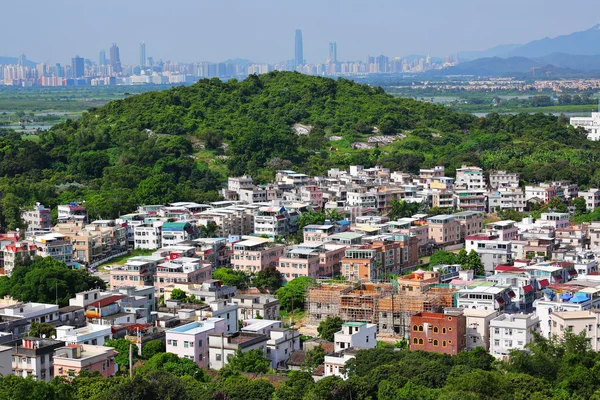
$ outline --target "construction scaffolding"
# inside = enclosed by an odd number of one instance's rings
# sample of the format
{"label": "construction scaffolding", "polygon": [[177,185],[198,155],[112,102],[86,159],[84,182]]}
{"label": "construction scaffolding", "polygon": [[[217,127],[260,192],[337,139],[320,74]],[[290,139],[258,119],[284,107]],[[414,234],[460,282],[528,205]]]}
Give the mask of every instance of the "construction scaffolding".
{"label": "construction scaffolding", "polygon": [[357,284],[324,284],[311,288],[307,294],[306,309],[309,318],[310,324],[315,326],[328,317],[340,316],[344,321],[352,321],[365,322],[377,324],[379,334],[408,337],[409,333],[411,316],[419,312],[442,312],[444,308],[453,306],[455,290],[446,285],[433,285],[424,293],[414,294],[398,294],[398,286],[391,283],[375,283],[365,282]]}

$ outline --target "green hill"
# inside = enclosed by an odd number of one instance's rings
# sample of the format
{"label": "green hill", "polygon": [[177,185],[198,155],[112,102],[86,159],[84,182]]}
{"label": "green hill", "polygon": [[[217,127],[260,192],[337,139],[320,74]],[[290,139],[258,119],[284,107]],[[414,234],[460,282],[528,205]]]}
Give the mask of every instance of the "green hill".
{"label": "green hill", "polygon": [[[19,206],[39,201],[50,207],[62,202],[84,199],[92,217],[108,218],[134,209],[136,204],[169,202],[180,199],[203,202],[218,199],[217,191],[227,176],[248,173],[259,181],[271,180],[276,169],[290,168],[310,174],[325,174],[328,168],[360,164],[367,166],[381,164],[392,169],[417,172],[420,167],[445,165],[450,173],[463,163],[477,164],[487,169],[500,168],[523,173],[524,180],[570,179],[581,184],[600,184],[599,144],[587,141],[584,134],[571,128],[563,118],[541,115],[491,116],[485,119],[453,112],[444,107],[390,96],[382,90],[343,79],[336,80],[283,72],[275,72],[239,81],[204,80],[194,85],[132,96],[89,111],[76,121],[67,121],[40,135],[36,142],[8,132],[0,135],[0,228],[16,227]],[[374,126],[383,134],[403,133],[408,136],[391,144],[368,150],[351,150],[350,144],[373,135]],[[296,135],[292,128],[297,123],[312,127],[310,135]],[[328,142],[327,137],[334,135],[342,139]]]}

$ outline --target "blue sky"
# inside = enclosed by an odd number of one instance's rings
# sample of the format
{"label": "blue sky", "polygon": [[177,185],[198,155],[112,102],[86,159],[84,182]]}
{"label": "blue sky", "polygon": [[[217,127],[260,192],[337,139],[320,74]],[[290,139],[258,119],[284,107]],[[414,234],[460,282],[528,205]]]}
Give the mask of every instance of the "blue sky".
{"label": "blue sky", "polygon": [[252,1],[224,0],[106,0],[93,2],[86,0],[18,0],[2,2],[0,29],[0,56],[15,56],[24,52],[29,59],[39,62],[68,62],[75,54],[96,60],[101,49],[108,50],[112,42],[118,43],[123,63],[136,63],[139,58],[139,42],[146,42],[148,55],[158,59],[184,61],[219,61],[236,57],[272,62],[293,57],[294,31],[302,28],[304,37],[304,55],[308,62],[324,62],[327,57],[328,41],[337,41],[339,60],[362,60],[368,55],[402,56],[415,53],[442,56],[464,50],[481,50],[501,44],[526,42],[547,36],[551,37],[589,28],[600,21],[600,0],[503,0],[499,1],[479,0],[259,0]]}

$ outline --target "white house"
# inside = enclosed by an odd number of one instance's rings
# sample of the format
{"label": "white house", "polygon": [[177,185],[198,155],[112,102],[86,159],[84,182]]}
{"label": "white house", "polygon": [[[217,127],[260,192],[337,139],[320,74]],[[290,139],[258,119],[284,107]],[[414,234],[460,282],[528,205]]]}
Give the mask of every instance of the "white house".
{"label": "white house", "polygon": [[377,324],[369,324],[365,322],[347,322],[342,325],[342,330],[335,333],[334,337],[335,353],[352,347],[355,348],[375,348],[377,339]]}
{"label": "white house", "polygon": [[533,314],[502,314],[490,321],[490,353],[498,358],[507,358],[510,350],[515,349],[523,350],[526,344],[530,342],[533,338],[533,331],[539,331],[539,318]]}

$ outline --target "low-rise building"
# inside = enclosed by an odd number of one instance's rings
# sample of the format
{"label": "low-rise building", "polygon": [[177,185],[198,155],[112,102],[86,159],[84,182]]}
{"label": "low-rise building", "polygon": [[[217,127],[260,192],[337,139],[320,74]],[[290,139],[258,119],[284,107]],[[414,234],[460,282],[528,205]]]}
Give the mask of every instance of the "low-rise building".
{"label": "low-rise building", "polygon": [[375,348],[377,340],[377,324],[369,324],[365,322],[347,322],[342,325],[342,329],[334,334],[334,343],[336,352],[342,351],[349,348],[360,348],[362,349]]}
{"label": "low-rise building", "polygon": [[461,239],[461,225],[458,219],[453,215],[437,215],[428,218],[429,239],[433,243],[444,246],[459,243]]}
{"label": "low-rise building", "polygon": [[564,336],[565,331],[569,330],[575,334],[579,334],[584,333],[594,351],[600,351],[600,314],[597,308],[592,310],[560,312],[552,312],[550,315],[550,336],[559,338]]}
{"label": "low-rise building", "polygon": [[504,170],[499,170],[490,172],[489,176],[490,182],[490,189],[496,189],[506,187],[510,187],[517,188],[519,185],[520,174],[516,173],[510,173]]}
{"label": "low-rise building", "polygon": [[31,376],[36,380],[48,382],[54,378],[54,361],[53,356],[56,349],[64,346],[64,342],[60,341],[29,337],[27,337],[11,343],[12,351],[12,370],[14,375],[26,378]]}
{"label": "low-rise building", "polygon": [[478,347],[482,347],[487,351],[489,351],[490,337],[490,321],[498,315],[498,312],[494,310],[490,311],[491,310],[469,309],[462,309],[466,319],[466,351],[472,350]]}
{"label": "low-rise building", "polygon": [[466,348],[466,318],[463,314],[463,310],[452,308],[446,308],[443,313],[438,313],[420,312],[411,316],[410,322],[411,328],[409,342],[410,351],[421,350],[446,354],[455,355]]}
{"label": "low-rise building", "polygon": [[60,376],[72,378],[78,376],[81,371],[92,373],[96,372],[105,377],[113,376],[116,372],[114,358],[118,354],[113,348],[93,345],[72,344],[55,349],[53,357],[54,369],[54,377]]}
{"label": "low-rise building", "polygon": [[539,318],[532,314],[501,314],[490,321],[490,353],[498,358],[507,358],[511,349],[523,350],[527,344],[533,340],[533,331],[539,331],[540,323]]}
{"label": "low-rise building", "polygon": [[278,299],[271,295],[259,294],[261,295],[251,294],[244,295],[239,295],[235,296],[231,299],[231,303],[237,305],[238,309],[238,320],[250,320],[258,318],[263,318],[267,320],[275,320],[279,319],[280,304]]}
{"label": "low-rise building", "polygon": [[224,319],[220,318],[208,318],[201,321],[188,323],[166,331],[166,351],[177,355],[181,358],[186,358],[196,362],[200,368],[208,368],[209,364],[209,341],[208,336],[211,334],[223,334],[226,330],[226,323]]}
{"label": "low-rise building", "polygon": [[29,209],[23,210],[21,214],[21,218],[27,226],[27,230],[29,231],[50,230],[52,226],[51,211],[39,203],[36,203],[33,209]]}
{"label": "low-rise building", "polygon": [[526,203],[525,195],[521,188],[515,187],[506,187],[504,188],[500,188],[488,194],[488,208],[490,212],[499,210],[503,211],[508,210],[513,210],[521,212],[525,211]]}
{"label": "low-rise building", "polygon": [[244,353],[251,350],[261,350],[266,356],[266,351],[268,339],[267,335],[242,332],[227,334],[210,334],[208,338],[209,342],[209,369],[219,370],[227,364],[229,360],[238,350]]}
{"label": "low-rise building", "polygon": [[232,263],[234,270],[243,271],[250,273],[256,273],[268,266],[276,266],[280,258],[284,254],[285,246],[281,245],[277,245],[265,239],[259,238],[253,238],[235,243],[232,258]]}

